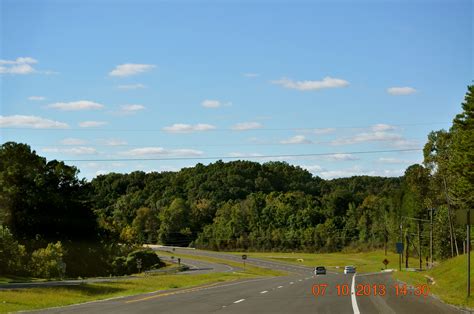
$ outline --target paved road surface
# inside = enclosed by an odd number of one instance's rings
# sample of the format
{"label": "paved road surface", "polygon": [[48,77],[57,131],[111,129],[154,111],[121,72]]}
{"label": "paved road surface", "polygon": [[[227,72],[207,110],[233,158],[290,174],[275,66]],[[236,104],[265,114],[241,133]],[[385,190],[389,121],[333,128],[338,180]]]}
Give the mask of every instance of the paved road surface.
{"label": "paved road surface", "polygon": [[[309,267],[285,264],[277,262],[249,258],[247,263],[289,271],[289,275],[281,277],[259,278],[227,283],[218,283],[192,288],[171,290],[99,302],[95,302],[74,306],[45,310],[40,313],[199,313],[356,313],[461,313],[457,309],[444,304],[432,297],[403,296],[396,296],[393,286],[395,283],[389,274],[367,274],[347,275],[332,273],[326,275],[314,277]],[[385,296],[355,296],[350,292],[343,296],[337,296],[336,285],[346,285],[347,289],[355,288],[359,285],[385,285],[387,289]],[[240,256],[231,256],[226,254],[194,250],[187,250],[182,253],[211,256],[241,261]],[[314,297],[313,292],[313,286],[327,284],[325,296]],[[174,254],[178,254],[182,251],[177,249]]]}

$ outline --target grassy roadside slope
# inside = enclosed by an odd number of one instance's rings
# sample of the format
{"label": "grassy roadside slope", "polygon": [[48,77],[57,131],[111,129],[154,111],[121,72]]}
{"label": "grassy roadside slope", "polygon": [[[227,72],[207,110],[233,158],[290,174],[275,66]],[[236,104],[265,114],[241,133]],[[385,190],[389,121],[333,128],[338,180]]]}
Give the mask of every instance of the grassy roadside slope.
{"label": "grassy roadside slope", "polygon": [[462,255],[445,261],[441,263],[436,267],[431,270],[422,272],[407,272],[405,271],[393,273],[395,278],[413,285],[414,284],[427,284],[427,276],[428,276],[434,279],[434,283],[429,285],[431,292],[445,302],[451,304],[463,307],[474,308],[474,297],[472,296],[474,293],[474,276],[473,267],[471,263],[471,297],[467,298],[466,296],[467,276],[467,265],[466,256]]}
{"label": "grassy roadside slope", "polygon": [[[252,266],[238,272],[218,273],[205,274],[171,275],[155,274],[136,279],[114,281],[110,282],[94,283],[83,284],[76,286],[33,288],[13,290],[0,290],[0,313],[47,308],[74,304],[97,300],[101,300],[116,297],[133,295],[156,291],[190,287],[220,282],[232,281],[242,279],[264,276],[274,276],[283,274],[284,273]],[[240,264],[229,261],[216,258],[199,257],[183,255],[174,255],[187,258],[225,264],[240,267]]]}

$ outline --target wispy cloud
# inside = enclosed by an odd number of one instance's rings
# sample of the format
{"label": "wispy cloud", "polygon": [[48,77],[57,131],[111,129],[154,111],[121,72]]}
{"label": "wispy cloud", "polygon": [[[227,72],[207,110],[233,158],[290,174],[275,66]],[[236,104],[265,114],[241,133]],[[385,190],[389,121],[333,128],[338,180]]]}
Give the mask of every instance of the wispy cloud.
{"label": "wispy cloud", "polygon": [[127,105],[122,105],[120,111],[120,113],[125,114],[133,114],[139,111],[141,111],[145,109],[146,107],[142,105],[136,104],[131,104]]}
{"label": "wispy cloud", "polygon": [[38,63],[36,59],[29,57],[19,57],[14,60],[8,60],[0,59],[0,74],[24,75],[37,73],[40,74],[56,74],[58,73],[50,70],[42,71],[37,70],[32,66]]}
{"label": "wispy cloud", "polygon": [[28,100],[33,101],[41,101],[46,99],[45,97],[41,96],[32,96],[28,97]]}
{"label": "wispy cloud", "polygon": [[111,76],[121,77],[125,77],[134,75],[146,72],[156,67],[155,65],[149,64],[136,64],[129,63],[125,64],[118,65],[108,74]]}
{"label": "wispy cloud", "polygon": [[118,85],[117,88],[119,89],[124,90],[128,90],[143,89],[147,87],[143,84],[137,83],[139,84]]}
{"label": "wispy cloud", "polygon": [[85,128],[98,127],[103,126],[107,124],[108,124],[108,122],[102,121],[83,121],[78,124],[80,127]]}
{"label": "wispy cloud", "polygon": [[230,157],[242,158],[255,157],[259,157],[263,155],[259,153],[249,153],[235,152],[231,152],[227,155]]}
{"label": "wispy cloud", "polygon": [[261,123],[257,122],[241,122],[243,123],[238,123],[233,126],[232,127],[233,130],[242,131],[248,130],[259,129],[263,127],[263,126]]}
{"label": "wispy cloud", "polygon": [[396,129],[396,127],[391,125],[385,124],[376,124],[371,127],[372,132],[373,131],[376,132],[391,131]]}
{"label": "wispy cloud", "polygon": [[58,109],[56,110],[66,111],[70,111],[91,110],[95,110],[104,108],[104,105],[91,101],[83,100],[79,100],[81,101],[67,102],[60,102],[54,103],[47,105],[47,108]]}
{"label": "wispy cloud", "polygon": [[15,60],[0,60],[0,74],[19,74],[21,75],[35,73],[36,71],[32,65],[38,62],[36,59],[29,57],[20,57]]}
{"label": "wispy cloud", "polygon": [[303,135],[297,135],[287,139],[281,140],[280,143],[283,144],[308,144],[313,143]]}
{"label": "wispy cloud", "polygon": [[203,101],[202,101],[201,105],[206,108],[217,108],[221,107],[221,102],[217,100],[213,100],[207,99]]}
{"label": "wispy cloud", "polygon": [[389,157],[381,157],[377,160],[379,163],[394,164],[413,164],[419,162],[419,161],[410,160],[406,160],[397,158]]}
{"label": "wispy cloud", "polygon": [[339,153],[338,154],[334,154],[332,155],[326,156],[326,159],[333,161],[351,161],[358,160],[360,159],[351,154]]}
{"label": "wispy cloud", "polygon": [[325,134],[329,134],[334,132],[337,130],[334,128],[318,128],[313,130],[313,133],[320,135]]}
{"label": "wispy cloud", "polygon": [[361,143],[366,142],[389,141],[396,142],[394,141],[399,141],[405,139],[400,134],[384,132],[375,132],[366,132],[360,133],[350,137],[340,138],[335,140],[330,143],[336,145],[341,145]]}
{"label": "wispy cloud", "polygon": [[109,139],[101,139],[97,141],[102,145],[109,146],[121,146],[129,144],[124,140],[111,138]]}
{"label": "wispy cloud", "polygon": [[3,128],[10,127],[17,127],[36,128],[40,129],[57,128],[69,128],[68,124],[61,122],[36,116],[26,115],[12,115],[10,116],[0,116],[0,128],[5,127]]}
{"label": "wispy cloud", "polygon": [[201,106],[205,107],[206,108],[218,108],[220,107],[225,106],[227,107],[232,106],[232,103],[230,102],[226,102],[224,103],[218,100],[213,100],[207,99],[201,102]]}
{"label": "wispy cloud", "polygon": [[83,145],[87,144],[87,141],[82,139],[74,138],[66,138],[60,141],[60,143],[64,145]]}
{"label": "wispy cloud", "polygon": [[80,146],[81,147],[63,148],[59,148],[55,147],[47,148],[42,149],[43,152],[52,153],[59,153],[73,155],[84,155],[97,154],[97,150],[94,148],[90,147]]}
{"label": "wispy cloud", "polygon": [[186,133],[203,131],[207,131],[211,130],[216,129],[216,127],[212,125],[208,124],[197,124],[195,125],[178,123],[176,124],[172,124],[174,125],[164,127],[163,130],[170,133]]}
{"label": "wispy cloud", "polygon": [[411,87],[391,87],[387,89],[387,93],[398,96],[399,95],[409,95],[414,93],[418,91],[415,88]]}
{"label": "wispy cloud", "polygon": [[202,151],[191,149],[166,149],[162,147],[145,147],[141,148],[137,148],[120,153],[123,155],[139,157],[142,156],[146,156],[150,157],[157,156],[157,157],[162,156],[199,156],[204,155]]}
{"label": "wispy cloud", "polygon": [[247,73],[246,73],[241,74],[245,77],[252,78],[260,76],[260,74],[259,73],[255,73],[249,72]]}
{"label": "wispy cloud", "polygon": [[310,166],[303,166],[301,167],[309,171],[315,175],[319,176],[325,179],[332,179],[345,177],[360,176],[364,175],[371,176],[378,176],[389,177],[400,176],[404,174],[404,169],[372,169],[368,170],[356,165],[350,168],[329,170],[324,168],[318,165]]}
{"label": "wispy cloud", "polygon": [[299,90],[304,91],[317,90],[331,88],[337,88],[349,86],[349,82],[345,80],[337,78],[333,78],[328,76],[319,81],[315,80],[297,81],[292,80],[288,78],[282,78],[278,80],[271,81],[271,83],[282,86],[286,88]]}

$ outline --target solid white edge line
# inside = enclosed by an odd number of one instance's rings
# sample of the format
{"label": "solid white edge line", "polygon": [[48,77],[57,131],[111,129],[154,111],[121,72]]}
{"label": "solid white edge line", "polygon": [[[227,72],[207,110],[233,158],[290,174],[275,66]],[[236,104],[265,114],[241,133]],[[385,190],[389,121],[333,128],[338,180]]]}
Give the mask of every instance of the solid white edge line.
{"label": "solid white edge line", "polygon": [[355,280],[356,274],[354,274],[352,278],[351,291],[351,301],[354,314],[360,314],[360,312],[357,303],[355,291]]}
{"label": "solid white edge line", "polygon": [[245,300],[246,299],[241,299],[239,300],[238,300],[232,303],[239,303]]}

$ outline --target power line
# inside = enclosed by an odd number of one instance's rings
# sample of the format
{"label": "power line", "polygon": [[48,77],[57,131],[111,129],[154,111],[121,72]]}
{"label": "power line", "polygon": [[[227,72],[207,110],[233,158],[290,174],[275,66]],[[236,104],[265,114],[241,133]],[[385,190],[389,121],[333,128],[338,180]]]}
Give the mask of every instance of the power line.
{"label": "power line", "polygon": [[[45,128],[23,127],[0,127],[0,130],[24,130],[47,131],[74,131],[97,132],[160,132],[172,134],[185,134],[196,133],[219,132],[233,132],[266,131],[312,131],[334,129],[362,129],[371,128],[378,125],[376,124],[368,126],[348,126],[326,127],[315,127],[285,128],[256,128],[246,129],[224,128],[218,128],[196,131],[191,130],[173,131],[162,129],[118,129],[96,128]],[[430,122],[426,123],[414,123],[392,124],[386,124],[392,127],[414,126],[431,125],[440,125],[449,124],[449,122]]]}
{"label": "power line", "polygon": [[105,159],[64,159],[61,161],[68,162],[116,162],[139,161],[159,161],[182,160],[207,160],[222,159],[226,160],[233,159],[255,159],[278,158],[304,157],[327,156],[342,154],[365,154],[388,153],[398,152],[421,151],[421,148],[415,148],[411,149],[404,149],[386,150],[364,151],[341,152],[323,153],[295,154],[270,155],[252,156],[220,156],[198,157],[171,157],[149,158],[127,158]]}

